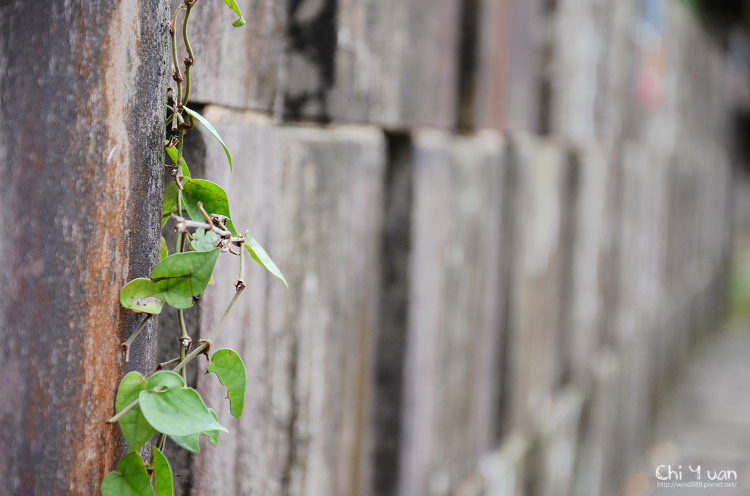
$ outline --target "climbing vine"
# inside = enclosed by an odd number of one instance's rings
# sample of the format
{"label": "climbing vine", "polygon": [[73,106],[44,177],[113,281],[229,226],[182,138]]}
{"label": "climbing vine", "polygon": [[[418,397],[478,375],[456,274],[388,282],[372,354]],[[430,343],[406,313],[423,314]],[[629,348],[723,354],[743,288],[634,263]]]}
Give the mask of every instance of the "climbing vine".
{"label": "climbing vine", "polygon": [[[177,310],[180,334],[179,347],[174,358],[161,364],[147,376],[135,371],[124,376],[119,385],[116,397],[115,414],[107,423],[119,423],[130,451],[119,461],[117,469],[106,476],[101,485],[101,496],[173,496],[173,473],[165,454],[168,437],[175,445],[198,454],[200,436],[206,436],[214,447],[218,445],[220,433],[229,431],[219,423],[216,413],[206,405],[197,390],[188,386],[186,368],[201,353],[210,359],[206,371],[214,373],[227,390],[231,416],[238,418],[242,415],[246,383],[245,367],[239,355],[228,347],[212,352],[211,346],[233,306],[245,288],[245,249],[253,259],[286,284],[284,276],[262,247],[247,229],[244,233],[238,232],[232,221],[226,192],[218,185],[208,180],[193,178],[183,156],[185,136],[198,123],[215,137],[224,149],[230,170],[233,166],[230,152],[216,130],[204,117],[188,106],[191,86],[191,70],[196,60],[188,31],[191,13],[198,0],[184,0],[174,13],[169,26],[171,45],[173,85],[167,87],[167,136],[164,152],[171,162],[168,167],[174,180],[165,186],[162,214],[162,228],[173,218],[177,241],[171,254],[162,236],[160,262],[154,267],[149,277],[131,280],[120,291],[120,304],[143,316],[135,331],[122,345],[128,361],[130,346],[150,319],[161,312],[166,304]],[[191,307],[212,279],[215,263],[222,253],[237,257],[239,269],[234,295],[209,338],[200,340],[195,347],[187,331],[184,310]],[[234,0],[222,0],[238,15],[232,26],[239,27],[246,23]],[[149,456],[141,457],[142,448],[158,433]],[[181,48],[187,53],[181,64],[177,54]]]}

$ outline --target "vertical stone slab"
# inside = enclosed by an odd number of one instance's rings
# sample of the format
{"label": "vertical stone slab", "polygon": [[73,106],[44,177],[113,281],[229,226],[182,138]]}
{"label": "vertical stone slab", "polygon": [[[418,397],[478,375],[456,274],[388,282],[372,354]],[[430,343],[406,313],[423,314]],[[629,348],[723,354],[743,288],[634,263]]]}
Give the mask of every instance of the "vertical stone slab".
{"label": "vertical stone slab", "polygon": [[543,78],[545,38],[544,25],[544,0],[508,0],[508,52],[505,106],[505,119],[506,129],[515,131],[540,132],[542,119],[542,91],[541,82]]}
{"label": "vertical stone slab", "polygon": [[[0,348],[2,352],[0,393],[6,399],[0,409],[0,477],[5,495],[98,494],[101,480],[114,466],[122,446],[119,427],[104,424],[113,413],[116,390],[125,368],[119,346],[136,319],[119,306],[119,290],[130,278],[147,275],[158,257],[166,64],[165,3],[148,0],[139,3],[39,2],[6,1],[0,7],[0,198],[3,260],[0,269]],[[133,347],[130,366],[144,370],[153,365],[153,343],[149,329]]]}
{"label": "vertical stone slab", "polygon": [[596,121],[595,116],[599,85],[599,75],[598,71],[603,50],[606,23],[602,21],[612,6],[603,0],[563,0],[557,2],[551,19],[553,35],[552,48],[550,110],[550,132],[578,145],[590,143],[597,137]]}
{"label": "vertical stone slab", "polygon": [[400,495],[447,495],[466,477],[474,471],[480,458],[492,448],[497,382],[497,349],[501,324],[500,310],[502,169],[503,143],[497,134],[488,133],[464,138],[452,138],[442,133],[423,131],[415,135],[411,261],[409,291],[409,329],[406,360]]}
{"label": "vertical stone slab", "polygon": [[655,337],[659,330],[650,328],[643,331],[637,340],[621,347],[620,353],[622,372],[617,387],[617,427],[612,437],[612,442],[618,447],[614,456],[615,465],[622,475],[631,471],[635,463],[647,448],[652,431],[653,416],[654,412],[652,403],[655,384],[655,364],[652,358],[657,357]]}
{"label": "vertical stone slab", "polygon": [[695,260],[696,244],[696,233],[701,224],[698,220],[698,196],[701,185],[698,179],[698,171],[691,156],[694,150],[687,151],[680,148],[676,150],[671,159],[668,169],[667,215],[668,215],[666,248],[669,255],[665,261],[665,282],[671,302],[682,304],[688,295],[698,267]]}
{"label": "vertical stone slab", "polygon": [[602,329],[605,322],[604,315],[605,277],[609,251],[612,244],[613,231],[607,203],[611,193],[611,175],[609,158],[601,148],[589,147],[578,152],[575,164],[577,182],[576,195],[573,205],[573,226],[574,236],[571,261],[572,271],[568,318],[566,325],[569,334],[564,343],[573,379],[585,381],[591,375],[591,359],[604,340]]}
{"label": "vertical stone slab", "polygon": [[[192,494],[303,495],[366,495],[369,489],[370,399],[373,380],[372,364],[378,295],[384,152],[383,135],[369,128],[273,128],[266,119],[209,106],[205,112],[233,152],[235,172],[231,175],[221,148],[206,132],[206,176],[227,188],[234,225],[248,227],[283,270],[289,283],[289,290],[250,260],[247,269],[248,294],[236,305],[214,347],[234,346],[244,359],[249,377],[244,416],[238,421],[230,417],[223,387],[206,375],[199,386],[232,434],[222,437],[220,450],[205,447],[193,466],[196,482]],[[201,328],[212,330],[232,295],[237,271],[237,258],[224,256],[215,275],[217,285],[205,295]]]}
{"label": "vertical stone slab", "polygon": [[[202,0],[197,3],[192,12],[189,26],[190,40],[196,59],[192,72],[191,101],[209,104],[220,104],[231,108],[250,109],[268,112],[272,110],[279,87],[279,77],[280,65],[283,61],[284,39],[286,24],[286,3],[272,0],[236,0],[248,24],[238,28],[231,26],[237,17],[224,2]],[[185,55],[181,50],[177,57],[182,60]]]}
{"label": "vertical stone slab", "polygon": [[[298,38],[310,30],[318,30],[317,38],[325,38],[329,41],[315,53],[310,53],[305,44],[295,42],[295,33],[291,34],[285,98],[287,115],[292,118],[328,119],[340,122],[366,122],[394,129],[404,129],[415,126],[451,128],[455,121],[457,98],[460,0],[386,0],[375,2],[368,0],[343,0],[327,2],[305,0],[295,7],[290,22],[298,25]],[[331,3],[333,8],[324,8]]]}
{"label": "vertical stone slab", "polygon": [[574,487],[575,465],[578,455],[579,427],[581,423],[581,418],[584,396],[581,391],[571,387],[561,392],[556,399],[553,407],[543,422],[540,430],[539,451],[540,462],[537,473],[538,495],[543,496],[575,496]]}
{"label": "vertical stone slab", "polygon": [[508,186],[508,191],[515,191],[516,199],[513,213],[515,225],[513,231],[514,243],[511,280],[509,319],[510,342],[508,351],[511,385],[509,411],[511,429],[527,430],[549,408],[553,393],[560,380],[559,374],[562,319],[562,280],[565,261],[562,255],[562,228],[564,221],[567,163],[562,148],[553,142],[534,139],[527,135],[518,135],[511,141],[511,164],[516,174],[516,184]]}
{"label": "vertical stone slab", "polygon": [[635,93],[634,83],[635,51],[633,39],[634,19],[640,4],[639,0],[621,0],[616,2],[609,2],[602,16],[599,20],[604,37],[598,72],[598,85],[596,107],[596,127],[600,142],[608,146],[615,144],[627,133],[634,105]]}
{"label": "vertical stone slab", "polygon": [[625,145],[622,163],[622,213],[618,243],[620,243],[618,290],[619,297],[615,327],[617,342],[621,344],[629,343],[651,328],[653,315],[663,301],[664,295],[664,273],[666,236],[665,232],[667,196],[666,177],[667,159],[662,154],[651,151],[639,144],[629,143]]}
{"label": "vertical stone slab", "polygon": [[581,423],[580,444],[576,466],[575,484],[573,494],[581,496],[597,496],[614,493],[619,486],[618,479],[624,467],[616,467],[614,460],[618,446],[612,442],[613,436],[617,434],[616,423],[618,400],[618,384],[622,373],[619,360],[610,350],[592,357],[592,379],[589,397],[581,414],[585,420]]}
{"label": "vertical stone slab", "polygon": [[505,111],[506,81],[509,76],[507,69],[509,42],[508,30],[510,23],[508,2],[504,0],[466,0],[463,8],[474,7],[472,11],[464,13],[463,35],[464,39],[461,58],[463,84],[460,90],[460,126],[467,127],[503,129],[505,124]]}
{"label": "vertical stone slab", "polygon": [[518,434],[514,434],[502,444],[498,450],[483,458],[480,464],[480,473],[484,481],[484,496],[523,496],[526,492],[527,481],[528,477],[527,473],[531,470],[529,457],[533,449],[533,443],[527,438]]}
{"label": "vertical stone slab", "polygon": [[732,178],[731,166],[726,153],[720,146],[706,145],[698,156],[699,158],[700,176],[699,180],[701,185],[698,210],[699,211],[698,222],[700,232],[697,242],[698,254],[705,269],[704,281],[713,279],[724,270],[730,243],[730,232],[728,224],[728,219],[730,215],[729,204],[729,188]]}

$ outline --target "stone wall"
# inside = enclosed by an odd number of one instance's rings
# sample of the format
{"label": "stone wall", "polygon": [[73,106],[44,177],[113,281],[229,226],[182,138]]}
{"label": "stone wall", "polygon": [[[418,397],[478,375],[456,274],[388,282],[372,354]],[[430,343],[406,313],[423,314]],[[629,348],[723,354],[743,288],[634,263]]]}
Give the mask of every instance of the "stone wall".
{"label": "stone wall", "polygon": [[[657,20],[643,16],[640,0],[239,0],[248,25],[231,29],[232,14],[221,1],[200,0],[194,11],[195,86],[191,97],[233,150],[235,172],[230,174],[220,146],[203,130],[192,132],[187,152],[193,171],[228,188],[235,224],[248,226],[286,274],[289,290],[253,265],[247,291],[219,338],[244,356],[249,380],[244,418],[230,418],[222,390],[199,377],[199,386],[230,431],[219,447],[176,461],[181,494],[425,496],[618,495],[620,478],[648,440],[653,408],[696,337],[721,315],[729,243],[732,172],[725,142],[729,105],[724,96],[725,56],[676,0],[664,2]],[[117,306],[116,292],[126,279],[146,274],[156,255],[156,210],[131,220],[118,216],[127,204],[159,202],[159,156],[161,112],[147,105],[161,101],[166,55],[163,28],[167,1],[132,8],[133,23],[102,22],[108,33],[88,32],[104,14],[91,6],[57,15],[64,48],[24,22],[19,1],[0,7],[1,95],[0,178],[9,194],[1,196],[0,247],[14,258],[0,270],[3,371],[2,392],[24,391],[20,408],[0,407],[0,480],[9,481],[12,494],[91,494],[116,455],[116,431],[99,423],[110,414],[115,385],[123,371],[116,354],[128,318]],[[202,329],[212,329],[232,288],[212,285],[200,305]],[[40,57],[22,52],[40,37],[70,76],[55,84],[58,69],[29,62]],[[79,378],[93,338],[99,376]],[[145,370],[152,364],[154,345],[148,333],[143,354],[133,365]],[[149,231],[153,244],[131,245],[133,225]],[[104,46],[78,66],[69,57],[88,46]],[[27,467],[45,465],[51,475],[34,481]],[[234,268],[220,264],[216,280],[234,280]],[[92,290],[101,309],[94,315],[84,303]],[[70,475],[70,466],[83,463],[97,467]],[[118,114],[153,118],[131,125]],[[111,178],[125,176],[127,187],[116,188]],[[117,64],[129,56],[141,65]],[[55,435],[61,446],[41,441]],[[114,34],[118,43],[98,43]]]}

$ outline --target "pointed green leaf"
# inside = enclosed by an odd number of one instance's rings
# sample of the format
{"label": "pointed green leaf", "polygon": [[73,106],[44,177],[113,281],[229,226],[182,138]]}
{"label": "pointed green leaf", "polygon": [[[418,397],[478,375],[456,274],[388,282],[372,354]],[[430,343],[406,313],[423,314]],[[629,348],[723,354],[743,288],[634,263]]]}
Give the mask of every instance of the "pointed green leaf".
{"label": "pointed green leaf", "polygon": [[[202,202],[205,213],[223,215],[231,219],[227,195],[223,188],[212,182],[207,180],[195,179],[197,180],[188,180],[183,183],[183,204],[192,220],[203,221],[204,218],[198,207],[198,202]],[[226,224],[227,229],[235,236],[237,235],[235,228],[230,219]]]}
{"label": "pointed green leaf", "polygon": [[224,0],[225,3],[235,12],[238,17],[238,19],[231,24],[235,27],[240,27],[246,24],[246,22],[242,15],[241,11],[234,0]]}
{"label": "pointed green leaf", "polygon": [[171,468],[168,461],[161,451],[154,447],[152,448],[153,456],[153,469],[155,492],[155,496],[174,496],[173,477]]}
{"label": "pointed green leaf", "polygon": [[[208,437],[210,442],[215,449],[218,445],[221,430],[211,430],[213,431],[208,431],[201,433]],[[209,408],[210,413],[218,424],[218,417],[213,409]]]}
{"label": "pointed green leaf", "polygon": [[162,370],[154,373],[149,379],[146,385],[146,389],[152,390],[157,388],[158,386],[162,386],[168,389],[185,387],[185,383],[181,375],[171,371],[166,370]]}
{"label": "pointed green leaf", "polygon": [[160,261],[167,257],[169,253],[164,237],[161,237],[161,238]]}
{"label": "pointed green leaf", "polygon": [[211,414],[197,391],[191,388],[174,388],[163,391],[147,390],[141,392],[139,396],[141,409],[144,416],[154,428],[158,431],[170,436],[187,436],[198,433],[215,430],[220,430],[228,432]]}
{"label": "pointed green leaf", "polygon": [[[171,438],[175,443],[183,448],[196,454],[200,452],[200,445],[199,441],[200,435],[206,435],[213,446],[217,447],[219,440],[220,430],[214,430],[186,436],[172,436]],[[209,412],[218,423],[218,417],[212,408],[208,408]]]}
{"label": "pointed green leaf", "polygon": [[[165,145],[165,150],[167,154],[175,166],[177,166],[179,153],[176,147],[166,147]],[[182,175],[187,178],[191,178],[191,175],[185,159],[183,155],[182,162],[183,167],[182,171]],[[166,140],[165,143],[169,143]]]}
{"label": "pointed green leaf", "polygon": [[144,278],[137,278],[127,283],[120,291],[120,302],[122,306],[131,310],[137,313],[142,313],[159,314],[162,310],[165,300],[165,296],[162,290],[155,285],[150,279]]}
{"label": "pointed green leaf", "polygon": [[198,251],[209,251],[214,249],[213,243],[215,243],[218,239],[218,235],[211,231],[206,232],[204,228],[200,228],[193,234],[193,238],[190,244],[193,250]]}
{"label": "pointed green leaf", "polygon": [[176,213],[178,201],[178,188],[176,182],[173,181],[165,186],[164,191],[162,214],[162,228],[164,226],[174,210]]}
{"label": "pointed green leaf", "polygon": [[[140,406],[135,406],[120,419],[119,423],[129,448],[130,452],[138,452],[143,445],[156,433],[156,430],[150,425],[142,414]],[[118,413],[138,399],[141,391],[146,390],[147,386],[146,379],[139,373],[134,371],[125,375],[120,383],[116,397],[116,412]]]}
{"label": "pointed green leaf", "polygon": [[281,280],[288,289],[288,284],[283,274],[270,257],[265,250],[252,235],[248,229],[245,234],[245,244],[253,259],[265,268],[272,274]]}
{"label": "pointed green leaf", "polygon": [[222,146],[228,159],[230,167],[230,170],[233,170],[232,159],[229,151],[226,145],[212,124],[208,121],[201,115],[197,112],[185,106],[183,106],[184,111],[196,119],[218,140]]}
{"label": "pointed green leaf", "polygon": [[118,464],[118,472],[110,472],[103,480],[101,486],[101,496],[153,496],[153,492],[148,474],[147,475],[145,464],[137,452],[131,452],[123,457]]}
{"label": "pointed green leaf", "polygon": [[155,287],[162,292],[165,300],[172,306],[179,309],[190,308],[193,304],[193,297],[202,294],[210,279],[220,249],[216,248],[207,252],[191,252],[171,254],[155,266],[151,275]]}
{"label": "pointed green leaf", "polygon": [[239,418],[242,414],[244,403],[246,384],[246,373],[244,363],[238,354],[234,351],[230,349],[221,349],[213,353],[206,372],[215,372],[221,383],[227,387],[227,396],[230,402],[230,411],[232,416]]}
{"label": "pointed green leaf", "polygon": [[179,446],[186,450],[196,454],[200,453],[200,446],[199,441],[200,433],[186,436],[170,436],[171,439]]}

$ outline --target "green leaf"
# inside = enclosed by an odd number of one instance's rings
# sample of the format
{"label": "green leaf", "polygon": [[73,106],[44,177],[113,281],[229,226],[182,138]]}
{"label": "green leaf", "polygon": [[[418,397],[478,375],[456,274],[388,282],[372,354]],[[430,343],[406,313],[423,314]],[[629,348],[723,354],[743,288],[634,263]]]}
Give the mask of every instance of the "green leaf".
{"label": "green leaf", "polygon": [[174,180],[165,186],[164,191],[162,214],[162,226],[163,228],[167,221],[171,216],[172,212],[177,210],[178,198],[178,188],[176,182]]}
{"label": "green leaf", "polygon": [[283,274],[270,257],[265,250],[252,235],[248,229],[245,234],[245,244],[253,259],[265,268],[272,274],[281,280],[288,289],[288,284]]}
{"label": "green leaf", "polygon": [[153,496],[153,492],[150,481],[149,475],[147,474],[145,464],[137,452],[131,452],[123,457],[118,464],[118,472],[110,472],[103,480],[101,486],[101,496]]}
{"label": "green leaf", "polygon": [[238,19],[231,24],[235,27],[240,27],[246,24],[246,22],[242,15],[241,11],[234,0],[224,0],[225,3],[235,12],[238,17]]}
{"label": "green leaf", "polygon": [[149,379],[144,389],[152,390],[160,386],[164,387],[168,389],[181,388],[185,386],[185,383],[181,375],[171,371],[165,370],[161,370],[153,374]]}
{"label": "green leaf", "polygon": [[193,238],[190,242],[191,247],[196,251],[209,251],[214,249],[213,243],[215,243],[218,239],[218,235],[211,231],[206,232],[204,228],[200,228],[193,234]]}
{"label": "green leaf", "polygon": [[[214,430],[186,436],[172,436],[171,438],[175,443],[183,448],[196,454],[200,452],[200,445],[199,441],[200,435],[206,435],[214,447],[217,447],[219,440],[220,430]],[[218,417],[212,408],[208,408],[209,412],[218,423]]]}
{"label": "green leaf", "polygon": [[[208,121],[201,115],[197,112],[185,106],[183,106],[184,111],[196,119],[219,141],[223,148],[228,159],[230,167],[230,170],[233,170],[232,159],[229,151],[226,145],[212,124]],[[244,24],[244,18],[243,21]]]}
{"label": "green leaf", "polygon": [[[210,442],[215,449],[218,445],[221,430],[211,430],[213,431],[208,431],[201,433],[208,437]],[[210,413],[218,424],[218,417],[213,409],[209,408]]]}
{"label": "green leaf", "polygon": [[200,433],[186,436],[170,436],[171,439],[179,446],[186,450],[196,454],[200,453],[200,446],[199,441]]}
{"label": "green leaf", "polygon": [[149,279],[145,278],[137,278],[127,283],[120,291],[120,302],[122,306],[131,310],[137,313],[142,313],[159,314],[162,310],[165,300],[165,296],[162,290]]}
{"label": "green leaf", "polygon": [[156,265],[153,270],[151,276],[155,287],[162,292],[167,303],[176,308],[181,309],[193,307],[193,297],[202,294],[210,279],[220,249],[216,248],[207,252],[195,252],[177,253],[170,255]]}
{"label": "green leaf", "polygon": [[[165,145],[165,150],[167,154],[170,158],[174,165],[177,166],[178,164],[178,159],[179,153],[176,147],[166,147]],[[191,178],[191,175],[184,156],[183,155],[182,162],[183,167],[182,171],[182,175],[187,178]],[[169,142],[165,141],[165,144]]]}
{"label": "green leaf", "polygon": [[242,414],[244,403],[246,384],[246,373],[244,363],[238,354],[234,351],[230,349],[221,349],[213,353],[206,372],[215,372],[221,383],[227,387],[227,396],[230,402],[230,411],[232,416],[239,418]]}
{"label": "green leaf", "polygon": [[[203,221],[204,218],[198,207],[198,202],[201,202],[205,211],[209,214],[214,214],[223,215],[231,219],[227,195],[223,188],[208,180],[197,179],[195,180],[188,180],[183,183],[183,204],[192,220]],[[237,235],[235,228],[230,219],[226,224],[227,229],[231,232],[233,236]]]}
{"label": "green leaf", "polygon": [[161,238],[160,261],[167,257],[169,253],[164,237],[161,237]]}
{"label": "green leaf", "polygon": [[170,436],[187,436],[198,433],[215,430],[220,430],[228,432],[211,414],[197,391],[191,388],[174,388],[164,391],[145,390],[139,394],[140,405],[144,416],[156,430]]}
{"label": "green leaf", "polygon": [[155,492],[155,496],[174,496],[173,477],[171,468],[168,461],[161,451],[154,447],[152,448],[153,456],[153,469]]}
{"label": "green leaf", "polygon": [[[141,448],[156,432],[156,431],[148,422],[143,415],[139,405],[138,405],[124,415],[119,421],[120,426],[129,448],[130,452],[138,452]],[[147,389],[147,384],[145,379],[139,372],[133,371],[125,375],[120,383],[116,397],[116,412],[118,413],[139,398],[140,392]]]}

